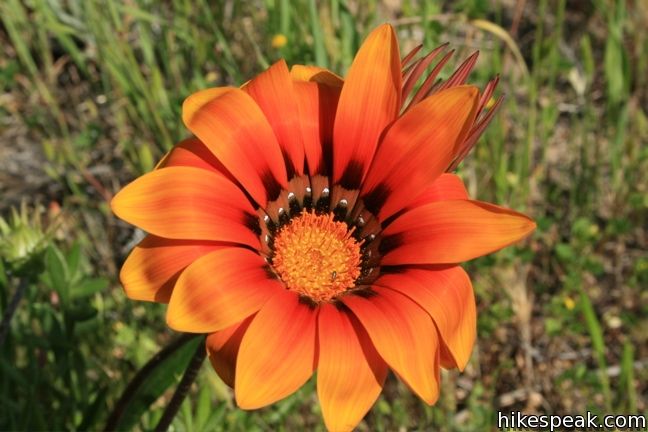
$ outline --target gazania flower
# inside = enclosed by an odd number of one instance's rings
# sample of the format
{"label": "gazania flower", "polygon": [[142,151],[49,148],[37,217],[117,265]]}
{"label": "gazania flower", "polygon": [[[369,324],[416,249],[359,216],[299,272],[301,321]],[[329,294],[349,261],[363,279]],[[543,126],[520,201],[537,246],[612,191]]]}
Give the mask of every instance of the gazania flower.
{"label": "gazania flower", "polygon": [[483,111],[498,81],[491,81],[482,92],[464,83],[477,57],[472,55],[445,83],[434,80],[451,53],[442,58],[414,95],[410,94],[426,69],[445,47],[415,61],[416,50],[401,60],[394,30],[385,24],[368,35],[344,80],[327,70],[310,66],[288,66],[281,60],[240,88],[215,88],[192,94],[183,104],[183,121],[195,136],[178,144],[154,170],[125,187],[111,202],[116,215],[150,233],[130,254],[120,276],[129,298],[167,303],[168,326],[182,332],[208,333],[207,348],[212,365],[223,380],[234,388],[237,404],[244,409],[262,408],[295,392],[317,371],[317,391],[326,425],[330,430],[350,430],[359,422],[378,397],[389,369],[429,405],[438,400],[440,368],[465,368],[475,339],[476,310],[470,279],[458,263],[498,250],[528,235],[536,226],[527,216],[487,203],[470,200],[459,177],[450,173],[476,141],[498,106]]}

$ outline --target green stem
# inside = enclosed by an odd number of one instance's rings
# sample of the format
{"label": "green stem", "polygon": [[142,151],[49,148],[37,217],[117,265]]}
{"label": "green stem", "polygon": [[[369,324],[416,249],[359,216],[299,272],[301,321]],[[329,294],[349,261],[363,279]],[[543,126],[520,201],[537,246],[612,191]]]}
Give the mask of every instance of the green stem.
{"label": "green stem", "polygon": [[189,391],[192,384],[197,376],[206,356],[206,350],[204,342],[198,345],[194,354],[185,371],[181,380],[155,429],[156,432],[162,432],[167,431],[172,421]]}
{"label": "green stem", "polygon": [[[180,337],[168,345],[159,352],[140,369],[131,381],[116,404],[107,421],[105,428],[106,432],[115,430],[137,389],[144,383],[146,379],[156,368],[156,367],[188,342],[199,336],[195,334],[185,334]],[[204,345],[200,343],[200,346],[204,349]]]}
{"label": "green stem", "polygon": [[28,278],[21,278],[18,287],[4,313],[2,320],[0,324],[0,346],[2,346],[6,337],[7,336],[11,321],[14,315],[21,300],[24,295],[29,284]]}

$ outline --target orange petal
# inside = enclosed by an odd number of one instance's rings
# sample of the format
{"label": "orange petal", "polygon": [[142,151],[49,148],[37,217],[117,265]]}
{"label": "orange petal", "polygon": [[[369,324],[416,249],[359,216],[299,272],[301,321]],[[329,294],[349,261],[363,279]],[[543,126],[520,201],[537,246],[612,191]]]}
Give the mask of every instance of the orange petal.
{"label": "orange petal", "polygon": [[394,123],[384,136],[363,186],[361,194],[368,210],[377,215],[382,221],[403,208],[419,193],[439,177],[448,167],[454,156],[454,149],[463,139],[474,120],[478,99],[478,89],[472,85],[452,88],[434,95],[417,104]]}
{"label": "orange petal", "polygon": [[406,207],[406,211],[432,202],[452,200],[465,200],[469,199],[464,183],[459,176],[449,173],[444,173],[435,180],[428,188]]}
{"label": "orange petal", "polygon": [[222,380],[230,387],[234,387],[236,360],[242,338],[252,320],[253,316],[251,316],[242,321],[224,329],[210,334],[206,339],[206,347],[210,361],[213,367]]}
{"label": "orange petal", "polygon": [[252,98],[242,90],[234,88],[215,88],[195,93],[187,98],[183,105],[183,120],[187,127],[194,133],[240,182],[259,205],[264,206],[267,202],[276,199],[282,189],[287,186],[286,168],[280,148],[274,133],[263,113]]}
{"label": "orange petal", "polygon": [[328,175],[332,158],[332,130],[340,92],[340,88],[314,82],[295,82],[294,84],[301,123],[301,128],[306,157],[310,175]]}
{"label": "orange petal", "polygon": [[296,294],[290,291],[282,290],[268,301],[254,318],[242,340],[237,360],[235,384],[235,393],[237,404],[244,409],[253,409],[265,406],[290,395],[305,383],[313,373],[316,361],[316,325],[317,311],[302,302]]}
{"label": "orange petal", "polygon": [[120,279],[124,287],[127,296],[132,299],[168,303],[172,291],[179,276],[183,269],[202,256],[223,246],[214,242],[183,240],[171,240],[149,235],[142,240],[132,251],[126,260],[120,272]]}
{"label": "orange petal", "polygon": [[385,265],[458,263],[490,253],[512,244],[530,234],[535,228],[535,223],[525,215],[488,203],[466,200],[436,202],[418,207],[401,215],[383,231],[383,239],[380,246],[383,256],[381,263]]}
{"label": "orange petal", "polygon": [[228,241],[245,244],[255,248],[259,248],[259,241],[253,230],[257,219],[254,210],[249,201],[240,189],[221,174],[193,167],[171,167],[157,170],[140,177],[122,189],[113,199],[111,203],[113,212],[122,219],[152,234],[166,238],[181,239]]}
{"label": "orange petal", "polygon": [[357,189],[368,168],[375,151],[379,137],[387,125],[397,117],[400,107],[401,81],[401,65],[398,44],[393,28],[385,23],[370,34],[360,48],[350,68],[342,89],[334,126],[334,149],[333,181],[348,189]]}
{"label": "orange petal", "polygon": [[304,147],[300,134],[294,132],[300,128],[300,122],[295,93],[291,76],[285,61],[282,59],[257,76],[244,86],[243,90],[252,97],[263,112],[274,132],[283,154],[286,165],[289,180],[295,173],[299,176],[303,175],[304,161]]}
{"label": "orange petal", "polygon": [[331,304],[324,304],[320,309],[318,320],[319,337],[318,341],[319,351],[317,382],[317,390],[322,412],[327,429],[334,431],[350,431],[359,423],[378,397],[382,389],[387,372],[387,367],[376,351],[364,330],[358,324],[354,325],[347,313],[339,310]]}
{"label": "orange petal", "polygon": [[212,171],[216,171],[224,175],[234,182],[236,181],[232,175],[227,170],[224,166],[204,144],[198,138],[192,137],[182,141],[174,146],[172,150],[168,152],[160,162],[157,168],[185,166],[190,167],[200,168]]}
{"label": "orange petal", "polygon": [[462,370],[468,362],[475,341],[476,329],[476,306],[471,282],[469,277],[461,267],[455,266],[441,269],[408,268],[401,272],[394,274],[384,274],[374,284],[391,288],[404,294],[413,300],[430,314],[435,323],[441,337],[441,341],[447,348],[450,354],[450,359],[441,359],[444,367],[457,367]]}
{"label": "orange petal", "polygon": [[342,87],[344,81],[341,77],[327,69],[315,66],[303,65],[293,65],[290,71],[291,76],[294,81],[306,81],[317,82],[334,87]]}
{"label": "orange petal", "polygon": [[237,323],[259,310],[268,299],[285,288],[280,282],[269,277],[266,263],[263,258],[254,252],[244,248],[228,247],[210,253],[197,260],[183,271],[172,293],[166,317],[168,325],[178,331],[197,333],[208,333],[218,331]]}
{"label": "orange petal", "polygon": [[437,331],[428,313],[407,297],[395,291],[386,288],[374,287],[375,295],[368,298],[352,295],[345,296],[341,299],[353,312],[367,331],[378,353],[406,384],[428,404],[432,404],[437,400],[439,392],[439,347]]}

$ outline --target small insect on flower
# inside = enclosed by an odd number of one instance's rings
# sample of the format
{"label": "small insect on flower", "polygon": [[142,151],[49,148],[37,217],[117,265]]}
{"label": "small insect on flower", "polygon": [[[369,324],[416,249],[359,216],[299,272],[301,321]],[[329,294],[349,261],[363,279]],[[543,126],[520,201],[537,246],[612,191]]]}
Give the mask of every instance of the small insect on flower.
{"label": "small insect on flower", "polygon": [[[167,303],[167,324],[180,332],[208,333],[207,350],[214,369],[234,390],[237,405],[245,409],[261,408],[294,393],[317,371],[317,391],[326,427],[332,430],[352,430],[376,401],[390,369],[429,405],[439,396],[440,368],[465,368],[475,341],[476,307],[470,279],[459,263],[496,251],[529,235],[536,226],[527,216],[495,205],[470,199],[461,179],[451,172],[469,152],[501,104],[501,97],[487,110],[498,80],[489,81],[483,91],[465,82],[478,56],[471,56],[445,81],[437,82],[437,75],[450,58],[444,45],[417,59],[418,48],[401,59],[393,27],[384,24],[371,33],[360,48],[345,79],[323,68],[278,62],[240,88],[213,88],[190,95],[183,105],[182,119],[195,136],[177,144],[154,170],[126,186],[111,202],[116,215],[150,233],[128,256],[120,275],[129,298]],[[430,75],[423,73],[437,59]]]}

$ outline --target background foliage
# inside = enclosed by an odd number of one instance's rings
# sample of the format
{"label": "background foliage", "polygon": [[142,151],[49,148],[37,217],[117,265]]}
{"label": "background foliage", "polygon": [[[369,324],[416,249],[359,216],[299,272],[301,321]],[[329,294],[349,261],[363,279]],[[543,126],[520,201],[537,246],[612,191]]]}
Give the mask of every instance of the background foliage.
{"label": "background foliage", "polygon": [[[113,218],[106,205],[114,192],[134,177],[151,169],[162,154],[187,133],[180,119],[181,100],[196,89],[225,84],[238,85],[282,56],[292,63],[314,63],[344,73],[364,35],[376,25],[387,20],[395,25],[404,51],[422,42],[428,50],[447,40],[457,50],[454,65],[478,48],[481,56],[471,80],[482,87],[495,73],[501,76],[499,91],[508,96],[497,118],[460,170],[472,195],[530,213],[538,222],[538,230],[528,242],[466,265],[475,283],[479,312],[479,342],[465,373],[445,372],[443,397],[435,407],[426,407],[393,378],[359,430],[436,429],[445,431],[488,430],[495,426],[497,411],[525,410],[555,414],[648,412],[648,84],[648,11],[641,1],[495,0],[428,1],[400,0],[262,1],[152,0],[5,0],[0,3],[0,212],[10,222],[10,207],[26,202],[27,225],[47,232],[38,245],[38,262],[19,278],[6,250],[0,249],[0,307],[5,311],[23,279],[26,291],[0,352],[0,430],[35,430],[39,429],[100,430],[135,371],[175,336],[165,327],[163,306],[126,300],[116,276],[127,252],[142,235]],[[173,423],[174,430],[271,430],[322,429],[312,380],[295,395],[271,407],[250,413],[235,409],[230,391],[207,365]],[[154,426],[186,361],[181,352],[143,392],[120,428],[146,430]],[[17,224],[6,223],[0,239],[5,246]]]}

